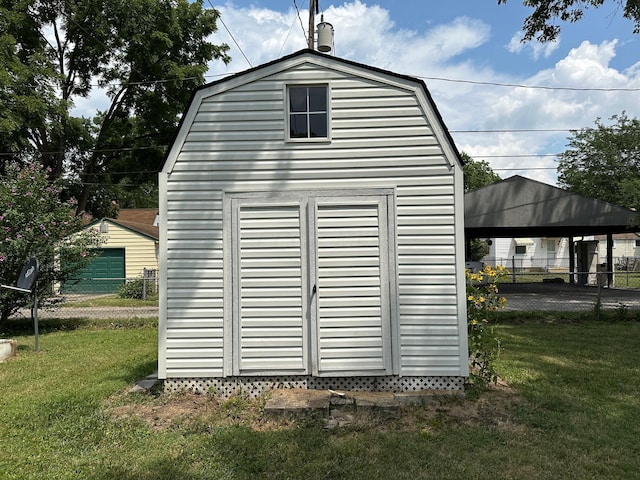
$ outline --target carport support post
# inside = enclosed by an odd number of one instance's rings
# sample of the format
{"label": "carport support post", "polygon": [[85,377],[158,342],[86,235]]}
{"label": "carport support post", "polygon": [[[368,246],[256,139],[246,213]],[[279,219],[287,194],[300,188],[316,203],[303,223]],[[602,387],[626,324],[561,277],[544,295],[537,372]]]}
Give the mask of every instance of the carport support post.
{"label": "carport support post", "polygon": [[613,285],[613,241],[612,234],[608,232],[607,237],[607,286],[611,288]]}
{"label": "carport support post", "polygon": [[574,274],[575,270],[575,250],[574,239],[571,235],[568,240],[569,240],[569,284],[575,284],[575,278]]}

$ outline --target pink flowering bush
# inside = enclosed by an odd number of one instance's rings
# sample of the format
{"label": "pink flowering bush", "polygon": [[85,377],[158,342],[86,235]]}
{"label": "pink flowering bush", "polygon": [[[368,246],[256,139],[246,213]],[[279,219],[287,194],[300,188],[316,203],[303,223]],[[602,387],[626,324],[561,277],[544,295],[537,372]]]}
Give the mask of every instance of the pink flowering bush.
{"label": "pink flowering bush", "polygon": [[[37,164],[18,165],[14,163],[7,165],[0,182],[0,283],[7,285],[14,285],[23,266],[29,258],[36,257],[41,265],[38,286],[39,298],[44,300],[51,296],[53,282],[66,280],[89,263],[95,254],[96,248],[102,245],[98,231],[83,231],[83,218],[74,216],[74,201],[60,201],[60,187],[58,183],[49,181],[47,170]],[[31,296],[0,288],[0,324],[19,308],[29,305],[31,301]]]}

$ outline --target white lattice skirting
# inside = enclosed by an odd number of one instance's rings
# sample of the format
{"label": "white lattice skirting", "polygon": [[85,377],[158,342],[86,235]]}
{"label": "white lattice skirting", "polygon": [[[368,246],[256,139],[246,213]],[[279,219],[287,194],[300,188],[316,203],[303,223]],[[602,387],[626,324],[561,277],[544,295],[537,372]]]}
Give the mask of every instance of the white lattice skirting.
{"label": "white lattice skirting", "polygon": [[381,392],[385,391],[397,393],[422,391],[427,390],[441,390],[460,391],[464,389],[465,377],[438,376],[430,377],[399,377],[395,376],[373,377],[343,377],[323,378],[304,376],[275,376],[271,377],[240,377],[218,378],[192,378],[170,379],[164,380],[164,391],[169,392],[174,392],[186,390],[202,393],[214,393],[223,398],[228,398],[239,392],[243,392],[252,398],[256,398],[267,391],[278,388],[296,388],[321,390],[364,391]]}

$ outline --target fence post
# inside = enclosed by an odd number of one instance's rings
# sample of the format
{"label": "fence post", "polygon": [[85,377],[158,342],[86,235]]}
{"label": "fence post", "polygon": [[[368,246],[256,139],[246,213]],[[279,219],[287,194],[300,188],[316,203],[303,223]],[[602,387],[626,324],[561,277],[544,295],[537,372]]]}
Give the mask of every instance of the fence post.
{"label": "fence post", "polygon": [[142,300],[146,300],[147,296],[146,289],[147,291],[146,285],[147,287],[147,269],[145,268],[143,268],[143,277],[142,296]]}
{"label": "fence post", "polygon": [[629,287],[629,257],[626,257],[626,287]]}
{"label": "fence post", "polygon": [[511,268],[512,274],[512,283],[516,284],[516,279],[515,260],[515,256],[512,256],[512,270]]}

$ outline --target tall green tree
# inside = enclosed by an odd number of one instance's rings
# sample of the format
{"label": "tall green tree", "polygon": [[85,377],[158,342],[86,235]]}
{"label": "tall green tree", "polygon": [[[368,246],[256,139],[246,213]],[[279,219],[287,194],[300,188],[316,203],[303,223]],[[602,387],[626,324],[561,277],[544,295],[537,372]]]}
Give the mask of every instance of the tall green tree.
{"label": "tall green tree", "polygon": [[474,160],[466,153],[462,152],[461,154],[464,164],[463,170],[464,178],[464,191],[467,192],[475,190],[502,180],[500,176],[494,172],[488,162],[484,161],[478,161]]}
{"label": "tall green tree", "polygon": [[[605,0],[522,0],[524,6],[533,8],[533,12],[523,21],[523,42],[535,39],[541,42],[550,42],[556,40],[561,30],[558,20],[571,23],[579,21],[584,15],[585,10],[589,8],[599,8],[606,4],[615,10],[621,10],[624,17],[634,22],[633,33],[640,33],[640,2],[636,0],[612,0],[605,2]],[[508,0],[498,0],[498,4],[505,4]]]}
{"label": "tall green tree", "polygon": [[[40,149],[47,148],[38,142],[39,133],[47,129],[47,119],[54,119],[64,110],[55,90],[55,82],[50,80],[57,75],[51,60],[42,47],[42,40],[35,25],[35,21],[26,12],[14,7],[14,2],[0,0],[0,106],[0,150],[3,154],[0,158],[2,166]],[[51,135],[55,135],[55,129],[51,127]]]}
{"label": "tall green tree", "polygon": [[[465,193],[471,191],[487,186],[502,180],[500,176],[493,171],[488,162],[484,161],[477,161],[462,151],[461,156],[464,163],[463,171],[464,181],[464,189]],[[489,253],[489,244],[485,239],[468,239],[468,242],[466,255],[469,260],[479,261]]]}
{"label": "tall green tree", "polygon": [[[230,61],[227,45],[214,45],[209,38],[217,30],[218,11],[203,8],[202,0],[53,0],[0,0],[0,72],[5,65],[9,74],[0,77],[1,86],[6,87],[2,100],[8,99],[7,108],[0,118],[0,133],[6,132],[5,148],[13,148],[22,155],[36,154],[54,178],[64,177],[75,181],[78,201],[77,212],[88,210],[99,217],[105,201],[93,191],[108,180],[111,165],[128,158],[125,164],[136,164],[138,170],[157,170],[164,146],[168,143],[193,88],[203,83],[210,60]],[[71,118],[73,103],[92,94],[97,86],[105,89],[111,104],[94,119]]]}
{"label": "tall green tree", "polygon": [[569,138],[568,149],[559,155],[558,174],[558,181],[561,186],[576,193],[595,198],[624,207],[640,209],[640,120],[635,118],[631,119],[624,113],[612,116],[610,125],[604,125],[600,119],[596,119],[594,128],[586,128],[573,132],[573,136]]}

